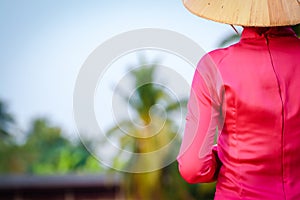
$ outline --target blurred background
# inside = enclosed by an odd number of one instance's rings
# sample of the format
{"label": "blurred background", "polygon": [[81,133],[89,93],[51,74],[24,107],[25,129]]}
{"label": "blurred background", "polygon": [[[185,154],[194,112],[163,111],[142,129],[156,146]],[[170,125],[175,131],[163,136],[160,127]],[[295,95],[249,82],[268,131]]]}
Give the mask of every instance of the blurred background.
{"label": "blurred background", "polygon": [[[120,149],[136,153],[148,153],[163,147],[173,140],[178,148],[173,152],[167,152],[146,163],[130,157],[125,158],[119,153],[112,154],[105,145],[106,140],[96,135],[85,132],[78,133],[73,117],[73,94],[77,76],[84,62],[93,50],[107,40],[118,34],[141,28],[156,28],[172,30],[188,37],[201,46],[204,52],[229,45],[238,40],[239,37],[230,26],[201,19],[189,13],[183,6],[181,1],[167,0],[154,2],[150,0],[104,1],[91,0],[87,1],[19,0],[0,0],[0,7],[0,81],[0,199],[28,200],[43,199],[71,200],[80,199],[147,199],[213,199],[215,184],[198,184],[192,185],[185,183],[179,175],[175,161],[163,168],[147,173],[127,173],[117,169],[124,168],[128,169],[144,165],[157,165],[178,152],[180,142],[176,134],[182,134],[182,123],[179,119],[184,119],[185,107],[189,93],[189,86],[192,80],[193,70],[188,63],[173,55],[160,51],[139,51],[126,55],[113,63],[98,88],[95,97],[95,113],[106,137],[115,143]],[[169,72],[166,67],[176,72],[186,80],[187,86],[180,85],[175,99],[167,88],[177,81],[168,78]],[[118,108],[126,107],[130,115],[119,118],[118,124],[111,116],[111,102],[114,95],[118,98]],[[100,147],[112,162],[109,167],[86,149],[87,145]],[[157,130],[155,137],[148,137],[154,129]],[[161,80],[165,83],[164,87],[154,83]],[[299,35],[299,25],[294,27]],[[124,130],[130,133],[124,135]],[[239,32],[242,28],[236,27]]]}

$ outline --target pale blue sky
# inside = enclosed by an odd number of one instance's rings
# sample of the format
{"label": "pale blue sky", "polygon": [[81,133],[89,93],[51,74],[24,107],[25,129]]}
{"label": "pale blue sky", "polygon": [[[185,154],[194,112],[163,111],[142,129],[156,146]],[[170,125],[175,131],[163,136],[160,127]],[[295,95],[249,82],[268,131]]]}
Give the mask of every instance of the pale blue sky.
{"label": "pale blue sky", "polygon": [[230,26],[201,19],[189,13],[182,4],[181,0],[165,0],[161,1],[145,0],[133,0],[119,1],[109,0],[105,1],[99,0],[88,1],[70,0],[66,1],[50,0],[29,0],[25,1],[19,0],[0,0],[0,7],[0,81],[0,98],[8,103],[10,110],[14,115],[22,129],[34,118],[44,116],[71,132],[74,127],[72,112],[72,100],[75,81],[81,66],[90,53],[103,42],[115,35],[135,29],[144,28],[159,28],[171,30],[181,33],[197,42],[206,52],[216,48],[221,39],[233,32]]}

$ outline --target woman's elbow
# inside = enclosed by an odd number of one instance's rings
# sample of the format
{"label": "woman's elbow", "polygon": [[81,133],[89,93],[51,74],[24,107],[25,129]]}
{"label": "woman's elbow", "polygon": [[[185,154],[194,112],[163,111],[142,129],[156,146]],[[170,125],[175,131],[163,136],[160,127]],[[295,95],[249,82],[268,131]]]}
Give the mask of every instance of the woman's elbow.
{"label": "woman's elbow", "polygon": [[187,182],[191,184],[199,183],[196,181],[195,174],[196,174],[195,170],[190,167],[186,165],[181,165],[179,162],[178,169],[180,174],[183,179]]}
{"label": "woman's elbow", "polygon": [[183,163],[185,164],[181,163],[178,159],[178,169],[180,174],[185,181],[191,184],[200,183],[206,183],[210,182],[215,181],[214,174],[214,172],[215,170],[208,166],[204,166],[200,167],[199,164],[197,168],[197,164]]}

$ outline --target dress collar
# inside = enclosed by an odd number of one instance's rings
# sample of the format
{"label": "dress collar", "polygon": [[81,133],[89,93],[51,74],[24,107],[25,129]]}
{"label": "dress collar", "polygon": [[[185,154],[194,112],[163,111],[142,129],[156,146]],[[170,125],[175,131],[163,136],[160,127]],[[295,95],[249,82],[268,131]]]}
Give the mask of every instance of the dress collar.
{"label": "dress collar", "polygon": [[293,36],[297,36],[291,27],[252,27],[245,27],[242,33],[241,38],[242,39],[256,38],[269,37],[276,37]]}

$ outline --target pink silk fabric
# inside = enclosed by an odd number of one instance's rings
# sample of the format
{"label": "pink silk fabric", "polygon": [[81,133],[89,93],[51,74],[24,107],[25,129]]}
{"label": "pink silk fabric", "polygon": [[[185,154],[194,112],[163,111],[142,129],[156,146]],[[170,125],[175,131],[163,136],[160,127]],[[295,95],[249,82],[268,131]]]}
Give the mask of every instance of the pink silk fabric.
{"label": "pink silk fabric", "polygon": [[185,132],[179,154],[177,158],[181,175],[188,183],[197,183],[217,181],[215,200],[300,200],[300,41],[290,27],[276,27],[268,29],[245,27],[241,39],[238,43],[227,48],[215,50],[204,56],[200,61],[195,72],[188,107]]}

